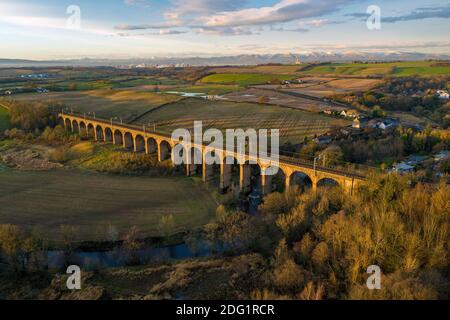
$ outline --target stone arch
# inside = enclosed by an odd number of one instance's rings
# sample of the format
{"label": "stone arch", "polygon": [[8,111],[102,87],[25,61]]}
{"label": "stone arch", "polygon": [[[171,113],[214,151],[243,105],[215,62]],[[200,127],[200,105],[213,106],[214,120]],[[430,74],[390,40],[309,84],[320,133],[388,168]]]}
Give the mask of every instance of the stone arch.
{"label": "stone arch", "polygon": [[203,161],[203,177],[205,182],[209,182],[218,186],[218,182],[222,179],[220,179],[221,175],[221,160],[219,154],[214,150],[208,150],[210,151],[205,151]]}
{"label": "stone arch", "polygon": [[113,142],[113,133],[111,128],[107,127],[104,130],[104,140],[108,142]]}
{"label": "stone arch", "polygon": [[202,163],[203,159],[202,154],[202,150],[199,149],[195,147],[191,147],[189,157],[188,157],[186,162],[187,168],[186,168],[188,176],[189,175],[197,175],[201,173]]}
{"label": "stone arch", "polygon": [[72,121],[71,123],[70,119],[66,118],[65,121],[64,120],[66,130],[72,130]]}
{"label": "stone arch", "polygon": [[147,150],[148,154],[157,154],[158,152],[158,145],[157,141],[153,138],[148,138],[146,144],[147,142]]}
{"label": "stone arch", "polygon": [[123,145],[124,143],[123,136],[122,132],[119,130],[115,130],[114,133],[114,141],[116,145],[124,146]]}
{"label": "stone arch", "polygon": [[261,168],[259,164],[251,161],[247,161],[242,167],[241,170],[243,170],[242,174],[243,182],[242,191],[245,193],[262,193],[262,181]]}
{"label": "stone arch", "polygon": [[57,121],[59,126],[65,127],[65,119],[61,116],[59,116]]}
{"label": "stone arch", "polygon": [[73,132],[78,133],[80,133],[80,127],[78,121],[74,120],[72,122],[72,128]]}
{"label": "stone arch", "polygon": [[134,147],[135,145],[135,151],[138,152],[145,152],[146,148],[145,144],[145,140],[143,136],[141,135],[136,135],[135,138]]}
{"label": "stone arch", "polygon": [[221,183],[220,187],[221,191],[225,193],[229,191],[239,190],[240,176],[240,166],[236,158],[232,156],[228,156],[223,159],[221,174]]}
{"label": "stone arch", "polygon": [[339,182],[336,180],[332,178],[323,178],[317,182],[317,187],[320,188],[331,188],[340,186]]}
{"label": "stone arch", "polygon": [[96,128],[96,136],[97,140],[99,140],[104,141],[105,139],[104,131],[102,127],[99,125],[97,125]]}
{"label": "stone arch", "polygon": [[309,175],[303,172],[299,171],[294,171],[289,178],[289,185],[292,186],[298,186],[301,190],[302,192],[306,192],[305,191],[313,188],[313,181]]}
{"label": "stone arch", "polygon": [[79,133],[82,134],[87,134],[87,127],[85,122],[81,121],[80,120],[79,127]]}
{"label": "stone arch", "polygon": [[124,135],[124,145],[125,149],[130,150],[134,150],[134,140],[133,136],[130,132],[126,132]]}
{"label": "stone arch", "polygon": [[279,192],[281,193],[285,191],[286,187],[286,175],[282,168],[278,167],[277,173],[273,175],[267,175],[263,176],[263,181],[262,185],[264,194],[268,194],[274,192]]}
{"label": "stone arch", "polygon": [[159,147],[159,161],[163,161],[168,160],[172,158],[172,147],[169,142],[168,142],[164,140],[160,142]]}
{"label": "stone arch", "polygon": [[93,124],[91,123],[90,122],[87,126],[87,133],[89,138],[94,138],[95,136],[95,129]]}

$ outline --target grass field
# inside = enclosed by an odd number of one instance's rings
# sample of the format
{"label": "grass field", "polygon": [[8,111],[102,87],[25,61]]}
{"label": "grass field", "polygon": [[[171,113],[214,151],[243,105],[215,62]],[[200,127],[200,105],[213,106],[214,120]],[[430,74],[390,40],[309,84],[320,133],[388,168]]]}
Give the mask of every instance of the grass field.
{"label": "grass field", "polygon": [[15,95],[14,99],[20,101],[46,101],[48,100],[61,102],[78,112],[95,112],[96,116],[105,118],[120,117],[126,122],[140,115],[164,104],[177,101],[182,98],[175,95],[158,94],[144,91],[124,90],[93,90],[95,91],[47,93],[41,94],[36,93]]}
{"label": "grass field", "polygon": [[277,74],[251,73],[232,73],[228,74],[216,74],[210,75],[205,77],[200,80],[201,83],[228,84],[233,84],[243,86],[262,84],[264,84],[274,79],[283,80],[288,80],[293,78],[293,75]]}
{"label": "grass field", "polygon": [[4,108],[1,105],[0,108],[0,132],[1,132],[9,128],[10,127],[9,116],[8,111]]}
{"label": "grass field", "polygon": [[450,65],[442,63],[442,65],[437,62],[427,61],[421,61],[417,62],[404,62],[382,63],[341,63],[325,64],[311,67],[301,72],[303,74],[341,76],[365,76],[376,75],[405,76],[420,75],[424,76],[429,75],[446,75],[450,74]]}
{"label": "grass field", "polygon": [[79,241],[98,241],[105,240],[108,229],[114,228],[120,233],[126,232],[133,226],[138,226],[142,236],[160,236],[161,229],[159,223],[162,216],[172,214],[175,224],[171,232],[185,231],[208,223],[215,215],[216,203],[204,186],[187,178],[161,178],[116,176],[80,171],[57,170],[42,172],[8,170],[0,172],[0,224],[16,224],[30,230],[37,226],[55,242],[61,239],[60,225],[78,226],[79,230]]}
{"label": "grass field", "polygon": [[312,136],[316,134],[322,134],[329,130],[332,125],[343,125],[344,121],[323,116],[319,114],[286,108],[273,105],[264,105],[252,103],[243,103],[220,101],[209,101],[197,99],[185,99],[178,102],[167,105],[151,113],[139,120],[139,124],[146,124],[156,122],[158,131],[163,131],[169,134],[175,129],[182,128],[192,128],[195,121],[203,121],[204,128],[231,129],[236,129],[240,128],[245,129],[251,128],[258,129],[280,129],[280,136],[282,142],[300,143],[305,136]]}
{"label": "grass field", "polygon": [[174,91],[190,93],[203,93],[209,95],[220,95],[241,90],[242,88],[237,85],[213,85],[202,84],[198,85],[184,87],[180,87],[172,88],[169,90]]}

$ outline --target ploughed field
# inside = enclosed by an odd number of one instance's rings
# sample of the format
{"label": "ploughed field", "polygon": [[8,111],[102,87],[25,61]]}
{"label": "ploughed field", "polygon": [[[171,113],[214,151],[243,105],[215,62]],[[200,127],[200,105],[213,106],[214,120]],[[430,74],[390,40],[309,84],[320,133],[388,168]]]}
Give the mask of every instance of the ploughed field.
{"label": "ploughed field", "polygon": [[85,113],[94,112],[97,117],[110,119],[112,117],[122,118],[125,123],[142,114],[167,103],[178,101],[181,97],[174,95],[156,94],[158,93],[130,90],[94,90],[90,91],[55,92],[45,93],[18,94],[13,96],[14,100],[21,101],[51,101],[60,102],[77,112]]}
{"label": "ploughed field", "polygon": [[286,142],[297,143],[302,142],[305,136],[310,136],[319,135],[325,133],[334,125],[341,126],[348,123],[344,120],[327,117],[320,114],[271,105],[222,101],[210,101],[199,99],[186,99],[170,104],[149,113],[134,123],[137,124],[145,124],[149,127],[153,128],[153,123],[156,123],[156,130],[170,134],[176,129],[183,128],[192,129],[195,121],[202,121],[204,129],[215,128],[220,130],[231,129],[242,129],[247,130],[248,128],[261,129],[280,129],[280,137],[281,143]]}
{"label": "ploughed field", "polygon": [[[23,171],[0,168],[0,224],[15,224],[30,230],[36,229],[46,234],[50,240],[59,242],[64,238],[60,226],[75,226],[78,230],[75,241],[99,241],[110,240],[111,234],[122,235],[136,225],[142,237],[162,236],[162,232],[174,233],[189,230],[203,225],[211,221],[215,216],[216,203],[204,185],[187,178],[165,178],[120,176],[73,170]],[[174,223],[173,227],[165,231],[160,222],[163,215],[173,215]]]}

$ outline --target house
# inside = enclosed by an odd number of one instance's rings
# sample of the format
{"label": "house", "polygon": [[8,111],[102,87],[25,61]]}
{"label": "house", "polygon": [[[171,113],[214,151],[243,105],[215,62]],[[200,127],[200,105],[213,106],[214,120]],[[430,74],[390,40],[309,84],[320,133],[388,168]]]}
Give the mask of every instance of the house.
{"label": "house", "polygon": [[14,93],[10,90],[7,90],[3,93],[6,95],[11,95]]}
{"label": "house", "polygon": [[377,121],[374,123],[372,123],[371,127],[376,129],[380,129],[384,131],[388,129],[392,129],[396,128],[399,124],[399,121],[395,119],[385,118],[387,119],[382,119]]}
{"label": "house", "polygon": [[440,100],[441,99],[444,100],[448,100],[450,97],[448,91],[444,90],[437,90],[436,94]]}
{"label": "house", "polygon": [[358,111],[354,110],[344,110],[339,114],[342,116],[348,118],[358,118],[360,115]]}
{"label": "house", "polygon": [[37,88],[36,91],[38,93],[47,93],[50,91],[48,89],[42,88]]}
{"label": "house", "polygon": [[332,115],[333,113],[333,111],[328,109],[326,110],[324,110],[323,113],[328,115]]}
{"label": "house", "polygon": [[355,118],[353,122],[352,127],[356,129],[361,129],[361,121],[357,118]]}

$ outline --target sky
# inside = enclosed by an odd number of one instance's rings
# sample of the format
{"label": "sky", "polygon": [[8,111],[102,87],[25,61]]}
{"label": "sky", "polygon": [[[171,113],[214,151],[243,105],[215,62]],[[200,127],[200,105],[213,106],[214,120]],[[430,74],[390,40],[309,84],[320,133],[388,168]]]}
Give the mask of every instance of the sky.
{"label": "sky", "polygon": [[[414,52],[450,54],[450,0],[359,0],[135,0],[0,0],[0,58],[47,60],[77,58],[140,58],[184,56],[222,56],[242,54],[258,54],[328,52],[336,53],[361,52]],[[380,12],[380,23],[378,28],[378,8]]]}

